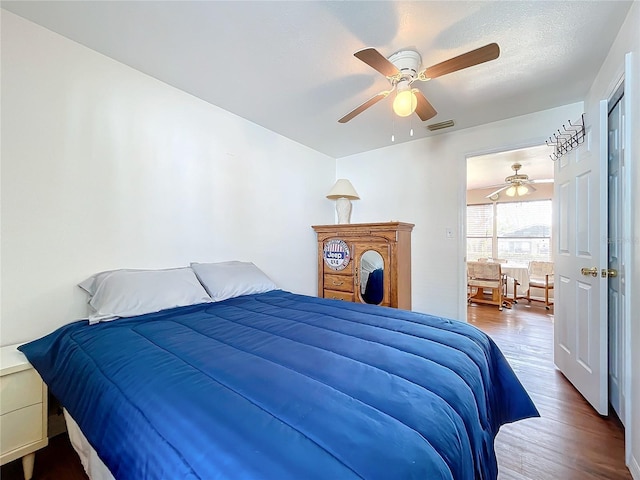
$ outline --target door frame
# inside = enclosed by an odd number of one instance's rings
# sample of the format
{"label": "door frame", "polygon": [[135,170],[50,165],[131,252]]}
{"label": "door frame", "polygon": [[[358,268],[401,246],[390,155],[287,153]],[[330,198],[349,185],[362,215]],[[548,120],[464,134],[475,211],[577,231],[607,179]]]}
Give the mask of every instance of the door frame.
{"label": "door frame", "polygon": [[[610,93],[610,99],[615,93],[620,83],[624,82],[623,98],[625,110],[625,115],[623,119],[624,131],[623,145],[625,154],[624,159],[624,176],[622,180],[626,194],[622,201],[622,216],[624,224],[628,226],[632,226],[632,188],[631,167],[632,137],[631,132],[633,104],[636,100],[637,93],[633,87],[637,81],[634,77],[632,53],[625,53],[624,71],[616,85]],[[632,279],[630,273],[626,268],[623,291],[625,296],[623,324],[625,335],[625,376],[624,392],[625,396],[625,443],[626,451],[625,460],[627,465],[631,465],[632,455],[632,391],[633,365],[631,359],[632,344],[631,339],[631,293]],[[627,266],[631,260],[631,238],[623,242],[621,250]],[[635,415],[640,415],[637,405]]]}
{"label": "door frame", "polygon": [[[628,226],[632,225],[632,196],[631,159],[629,154],[632,150],[631,121],[632,103],[635,99],[635,94],[630,86],[634,84],[632,65],[632,53],[626,53],[624,64],[624,70],[611,85],[607,92],[606,99],[601,100],[602,107],[600,111],[600,133],[606,138],[608,134],[608,123],[609,105],[622,85],[625,114],[622,124],[623,130],[623,138],[621,143],[624,151],[624,166],[621,181],[625,195],[623,197],[620,204],[622,223]],[[633,366],[631,360],[631,282],[630,273],[627,268],[624,274],[624,282],[621,288],[624,294],[624,304],[622,322],[622,327],[624,331],[624,347],[627,354],[624,359],[624,383],[623,388],[625,399],[625,412],[622,421],[626,426],[625,431],[625,463],[629,466],[632,458],[632,437],[631,433],[632,409],[632,390]],[[631,240],[629,236],[620,244],[620,251],[626,267],[630,265],[631,257]],[[607,146],[606,154],[610,153]],[[632,232],[626,231],[627,235]],[[637,410],[636,415],[640,414]]]}
{"label": "door frame", "polygon": [[502,145],[499,147],[480,150],[466,153],[464,157],[464,166],[463,170],[464,174],[460,185],[459,196],[459,204],[464,207],[459,210],[457,221],[458,225],[458,229],[461,233],[458,244],[463,254],[458,266],[459,290],[459,296],[462,300],[459,302],[457,318],[467,323],[467,268],[466,264],[467,260],[466,256],[467,246],[466,240],[467,234],[467,175],[469,158],[480,156],[530,148],[545,145],[545,141],[549,138],[539,137],[523,142]]}

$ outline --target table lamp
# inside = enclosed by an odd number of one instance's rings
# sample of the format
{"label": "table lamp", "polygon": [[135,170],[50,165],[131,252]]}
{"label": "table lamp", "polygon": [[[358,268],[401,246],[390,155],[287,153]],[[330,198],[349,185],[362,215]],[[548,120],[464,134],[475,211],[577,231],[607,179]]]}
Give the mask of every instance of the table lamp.
{"label": "table lamp", "polygon": [[338,224],[349,224],[352,206],[350,200],[352,199],[356,200],[360,198],[351,183],[346,179],[338,179],[326,197],[332,199],[336,200],[336,210],[338,218]]}

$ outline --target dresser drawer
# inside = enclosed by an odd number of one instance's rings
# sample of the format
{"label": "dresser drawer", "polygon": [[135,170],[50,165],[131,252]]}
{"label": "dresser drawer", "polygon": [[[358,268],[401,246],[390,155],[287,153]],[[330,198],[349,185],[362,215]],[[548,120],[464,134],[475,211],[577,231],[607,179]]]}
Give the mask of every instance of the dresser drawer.
{"label": "dresser drawer", "polygon": [[24,407],[38,403],[42,403],[43,393],[43,387],[41,378],[35,370],[31,368],[26,370],[21,371],[0,377],[0,416]]}
{"label": "dresser drawer", "polygon": [[42,440],[46,435],[44,431],[43,416],[42,412],[43,404],[39,403],[16,410],[0,416],[0,451],[4,454],[25,446]]}
{"label": "dresser drawer", "polygon": [[352,292],[344,292],[324,289],[324,298],[341,300],[345,301],[354,302],[354,297]]}
{"label": "dresser drawer", "polygon": [[353,292],[353,276],[349,275],[325,274],[324,277],[324,289],[343,291],[344,292]]}

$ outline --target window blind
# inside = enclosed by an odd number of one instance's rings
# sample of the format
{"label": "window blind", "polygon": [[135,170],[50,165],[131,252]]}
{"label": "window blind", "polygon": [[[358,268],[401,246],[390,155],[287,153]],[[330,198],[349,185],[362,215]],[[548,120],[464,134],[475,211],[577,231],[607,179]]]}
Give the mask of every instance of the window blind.
{"label": "window blind", "polygon": [[493,204],[483,204],[479,205],[467,205],[467,261],[476,261],[480,258],[492,258],[494,229],[493,224]]}

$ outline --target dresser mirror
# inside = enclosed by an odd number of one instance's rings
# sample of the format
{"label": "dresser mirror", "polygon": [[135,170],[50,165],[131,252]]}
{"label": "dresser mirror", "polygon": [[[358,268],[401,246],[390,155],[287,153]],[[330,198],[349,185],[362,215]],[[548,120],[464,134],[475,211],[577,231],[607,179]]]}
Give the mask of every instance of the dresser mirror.
{"label": "dresser mirror", "polygon": [[366,250],[360,258],[360,295],[364,303],[374,304],[378,304],[382,303],[384,296],[384,261],[382,256],[377,250]]}

